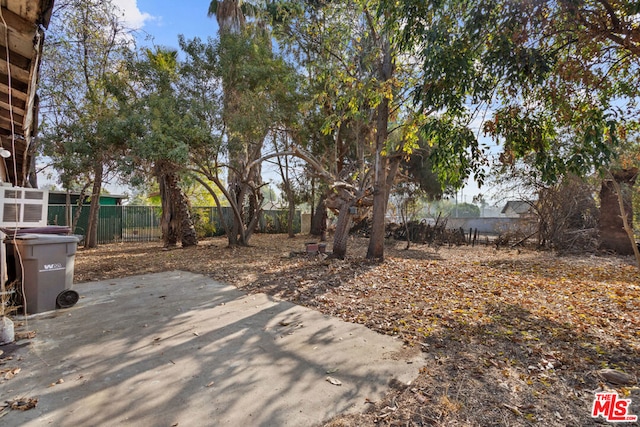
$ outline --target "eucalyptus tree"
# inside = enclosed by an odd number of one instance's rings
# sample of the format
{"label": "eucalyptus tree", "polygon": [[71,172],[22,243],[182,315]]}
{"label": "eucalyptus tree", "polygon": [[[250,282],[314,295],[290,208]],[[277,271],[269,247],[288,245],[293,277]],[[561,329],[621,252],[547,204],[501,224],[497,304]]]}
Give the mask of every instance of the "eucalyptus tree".
{"label": "eucalyptus tree", "polygon": [[334,2],[330,6],[318,3],[276,2],[283,19],[273,28],[281,44],[296,61],[305,79],[303,92],[307,94],[307,100],[300,111],[302,131],[294,133],[299,148],[305,150],[304,158],[311,167],[312,173],[326,182],[328,192],[321,200],[338,214],[333,246],[333,254],[341,258],[346,255],[348,231],[354,212],[367,209],[373,202],[373,174],[370,166],[376,129],[375,125],[377,105],[384,104],[385,96],[381,94],[376,65],[378,47],[371,36],[365,16],[365,8],[356,2]]}
{"label": "eucalyptus tree", "polygon": [[43,53],[40,88],[42,121],[41,152],[49,157],[60,176],[64,188],[70,189],[73,182],[84,176],[92,184],[89,224],[84,244],[88,247],[97,246],[97,228],[99,197],[106,172],[113,169],[126,143],[127,135],[123,123],[127,121],[121,114],[112,95],[109,91],[107,81],[121,78],[124,67],[124,60],[132,45],[116,9],[109,0],[65,0],[56,2]]}
{"label": "eucalyptus tree", "polygon": [[[432,117],[408,103],[407,92],[420,73],[412,64],[412,57],[402,50],[395,37],[395,27],[385,12],[378,13],[379,1],[360,1],[312,2],[274,2],[283,19],[274,28],[279,41],[296,60],[307,80],[304,92],[309,94],[309,101],[301,112],[305,124],[314,131],[308,131],[308,141],[300,145],[316,160],[309,165],[322,165],[322,170],[314,166],[317,176],[324,176],[329,189],[325,203],[339,213],[333,247],[334,256],[345,257],[349,226],[353,215],[364,216],[373,206],[373,224],[367,258],[382,259],[384,255],[384,222],[390,194],[402,164],[417,147],[422,126]],[[460,134],[455,122],[448,125],[432,126],[431,133],[441,137],[448,136],[457,141],[472,136],[468,133]],[[468,171],[452,161],[447,182],[462,181]]]}
{"label": "eucalyptus tree", "polygon": [[[295,74],[283,60],[275,56],[263,38],[265,34],[256,34],[250,37],[227,37],[217,41],[209,39],[206,43],[198,39],[187,41],[181,38],[181,47],[187,56],[180,71],[185,84],[180,90],[188,106],[188,115],[195,124],[190,131],[192,170],[199,181],[208,188],[212,196],[216,198],[216,188],[211,188],[207,182],[212,182],[227,200],[233,212],[232,221],[225,225],[230,246],[247,245],[257,225],[262,205],[262,180],[260,175],[264,140],[270,131],[273,136],[278,125],[288,120],[295,108]],[[234,99],[228,102],[229,91],[224,88],[233,87]],[[226,186],[221,174],[227,170],[228,180]]]}

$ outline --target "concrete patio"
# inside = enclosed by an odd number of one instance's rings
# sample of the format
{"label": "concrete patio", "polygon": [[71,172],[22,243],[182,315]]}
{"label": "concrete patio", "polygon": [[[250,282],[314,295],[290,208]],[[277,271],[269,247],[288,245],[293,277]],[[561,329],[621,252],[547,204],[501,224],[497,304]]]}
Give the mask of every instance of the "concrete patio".
{"label": "concrete patio", "polygon": [[203,275],[175,271],[107,281],[78,284],[73,287],[82,297],[72,308],[31,316],[16,331],[35,330],[37,337],[0,348],[14,358],[2,367],[20,367],[21,371],[12,379],[0,381],[1,402],[19,398],[38,397],[37,407],[26,411],[9,410],[0,418],[3,426],[89,426],[112,425],[165,426],[218,425],[241,426],[315,426],[341,413],[365,411],[369,401],[377,401],[388,391],[391,379],[406,383],[416,377],[423,358],[420,353],[406,351],[399,340],[375,333],[363,326],[344,322],[312,310],[260,294],[248,295],[234,287],[218,283]]}

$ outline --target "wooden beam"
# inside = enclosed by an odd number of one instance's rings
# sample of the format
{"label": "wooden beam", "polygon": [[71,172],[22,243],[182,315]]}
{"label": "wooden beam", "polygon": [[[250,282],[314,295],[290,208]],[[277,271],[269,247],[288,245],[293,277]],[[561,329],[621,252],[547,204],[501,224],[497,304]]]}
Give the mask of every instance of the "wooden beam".
{"label": "wooden beam", "polygon": [[[17,9],[10,5],[2,6],[2,15],[8,26],[14,29],[18,32],[25,34],[30,33],[28,32],[34,33],[37,26],[36,23],[37,17],[36,13],[31,16],[27,16],[27,12],[30,10],[39,9],[39,7],[35,8],[31,5],[27,5],[28,2],[22,2],[24,5],[16,5]],[[7,4],[4,0],[3,3]],[[13,11],[9,9],[15,9]],[[24,17],[20,15],[25,15]]]}
{"label": "wooden beam", "polygon": [[11,75],[12,79],[16,79],[21,82],[26,84],[30,84],[30,70],[26,70],[19,67],[10,63],[9,65],[0,52],[0,73],[7,75],[7,69],[11,70]]}
{"label": "wooden beam", "polygon": [[[10,51],[18,54],[21,56],[29,58],[35,54],[33,43],[33,38],[35,34],[35,31],[27,35],[20,34],[10,29],[8,36],[8,42]],[[3,46],[5,45],[5,37],[4,28],[0,21],[0,39]],[[2,51],[2,57],[6,56],[5,51],[5,47]]]}
{"label": "wooden beam", "polygon": [[[15,87],[15,82],[13,82],[14,84],[12,88],[12,97],[15,98],[19,99],[24,102],[26,103],[27,99],[27,93],[22,90]],[[3,93],[8,94],[9,92],[9,88],[7,84],[6,83],[6,76],[5,76],[0,75],[0,93]],[[4,82],[1,81],[3,76],[4,77],[5,77]]]}
{"label": "wooden beam", "polygon": [[[25,110],[17,106],[13,105],[13,113],[22,116],[26,115],[25,114]],[[0,111],[5,110],[9,111],[10,109],[10,105],[6,102],[4,102],[0,100]]]}
{"label": "wooden beam", "polygon": [[[22,100],[17,97],[16,96],[12,96],[12,104],[15,109],[18,109],[22,111],[26,111],[26,101]],[[4,91],[0,90],[0,105],[5,105],[8,109],[9,101],[9,97],[7,92],[2,92]],[[15,95],[15,89],[14,91],[14,95]]]}
{"label": "wooden beam", "polygon": [[[10,48],[9,58],[11,63],[21,68],[25,69],[29,68],[31,61],[31,57],[26,57],[12,49]],[[6,51],[5,42],[4,38],[0,36],[0,57],[6,57]],[[35,49],[33,52],[35,53]]]}
{"label": "wooden beam", "polygon": [[[0,127],[6,130],[11,134],[12,129],[11,126],[11,122],[8,118],[2,117],[0,114]],[[20,122],[14,122],[15,134],[19,135],[23,135],[23,130]]]}
{"label": "wooden beam", "polygon": [[[16,123],[16,124],[23,125],[24,121],[24,116],[23,114],[19,114],[18,112],[14,110],[13,113],[13,118]],[[0,117],[7,118],[5,119],[10,119],[11,117],[11,113],[8,109],[0,108]]]}

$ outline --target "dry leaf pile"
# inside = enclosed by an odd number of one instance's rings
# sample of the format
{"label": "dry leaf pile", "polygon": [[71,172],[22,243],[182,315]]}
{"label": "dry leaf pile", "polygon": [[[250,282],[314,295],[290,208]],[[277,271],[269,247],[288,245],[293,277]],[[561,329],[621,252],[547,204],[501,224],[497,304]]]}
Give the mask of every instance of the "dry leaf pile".
{"label": "dry leaf pile", "polygon": [[[383,401],[373,402],[366,414],[339,417],[329,422],[330,426],[383,425],[511,425],[580,426],[599,425],[604,421],[589,417],[595,390],[613,388],[633,401],[630,412],[640,415],[640,390],[636,379],[640,376],[640,273],[630,259],[593,255],[562,257],[534,251],[496,251],[494,247],[444,247],[437,251],[420,245],[404,252],[402,243],[388,245],[384,264],[363,261],[367,240],[354,238],[349,244],[350,258],[343,260],[300,254],[309,236],[292,239],[278,235],[255,235],[250,248],[227,249],[224,238],[208,240],[196,247],[163,251],[159,244],[121,244],[79,251],[76,257],[76,282],[179,269],[206,274],[252,292],[264,292],[370,328],[379,332],[400,337],[408,348],[420,348],[425,354],[425,363],[418,378],[409,385],[395,385]],[[611,378],[626,378],[623,384]]]}

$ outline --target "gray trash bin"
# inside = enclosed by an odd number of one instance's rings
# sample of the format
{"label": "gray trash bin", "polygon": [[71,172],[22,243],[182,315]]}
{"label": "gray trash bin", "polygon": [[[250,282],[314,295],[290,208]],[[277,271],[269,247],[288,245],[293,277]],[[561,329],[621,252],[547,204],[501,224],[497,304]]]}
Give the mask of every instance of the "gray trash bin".
{"label": "gray trash bin", "polygon": [[[78,301],[78,293],[71,290],[73,282],[75,255],[78,241],[77,236],[40,234],[20,234],[13,238],[5,240],[8,255],[13,253],[15,268],[16,279],[20,279],[24,270],[24,294],[26,298],[26,313],[30,314],[53,310],[57,307],[70,307]],[[15,250],[19,251],[23,265],[23,270],[20,266],[20,260]]]}

